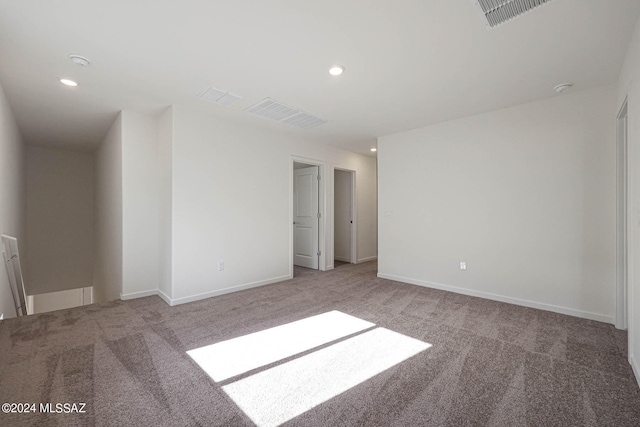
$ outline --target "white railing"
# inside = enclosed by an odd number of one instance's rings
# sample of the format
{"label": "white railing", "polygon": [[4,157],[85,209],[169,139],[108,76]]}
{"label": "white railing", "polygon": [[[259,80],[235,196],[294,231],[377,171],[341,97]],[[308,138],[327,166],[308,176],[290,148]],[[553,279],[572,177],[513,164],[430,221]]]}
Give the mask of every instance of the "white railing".
{"label": "white railing", "polygon": [[3,245],[3,256],[9,281],[11,291],[14,301],[16,313],[17,316],[23,316],[29,314],[27,308],[27,299],[24,284],[18,248],[17,238],[3,234],[1,237]]}
{"label": "white railing", "polygon": [[3,246],[3,255],[9,280],[9,284],[14,301],[17,316],[24,316],[30,314],[42,313],[92,304],[92,287],[79,288],[54,292],[30,295],[26,294],[18,248],[18,243],[16,238],[8,235],[1,235]]}

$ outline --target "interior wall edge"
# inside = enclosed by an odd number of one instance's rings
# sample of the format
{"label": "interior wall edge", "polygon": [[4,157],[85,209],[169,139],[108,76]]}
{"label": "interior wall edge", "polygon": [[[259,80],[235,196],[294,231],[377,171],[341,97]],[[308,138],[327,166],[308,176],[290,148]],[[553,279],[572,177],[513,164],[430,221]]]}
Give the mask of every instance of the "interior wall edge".
{"label": "interior wall edge", "polygon": [[159,289],[157,290],[157,294],[167,305],[172,306],[175,304],[172,304],[171,299],[163,290]]}

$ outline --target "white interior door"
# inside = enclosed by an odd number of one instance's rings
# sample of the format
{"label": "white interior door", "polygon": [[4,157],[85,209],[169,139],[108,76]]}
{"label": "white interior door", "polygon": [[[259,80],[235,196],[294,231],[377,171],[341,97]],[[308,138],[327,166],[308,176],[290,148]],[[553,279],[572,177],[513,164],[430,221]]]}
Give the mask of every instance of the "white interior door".
{"label": "white interior door", "polygon": [[294,265],[315,269],[318,269],[319,260],[318,249],[319,211],[318,190],[319,182],[318,180],[319,170],[317,166],[314,166],[305,168],[294,170],[294,191],[293,206],[294,210],[293,214],[294,222]]}

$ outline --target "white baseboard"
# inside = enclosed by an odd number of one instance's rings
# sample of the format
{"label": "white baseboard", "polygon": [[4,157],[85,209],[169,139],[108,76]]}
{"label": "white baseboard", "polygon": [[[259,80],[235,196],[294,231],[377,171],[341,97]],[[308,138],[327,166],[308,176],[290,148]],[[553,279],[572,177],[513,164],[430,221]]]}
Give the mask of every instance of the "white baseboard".
{"label": "white baseboard", "polygon": [[158,296],[167,304],[171,306],[171,298],[167,295],[161,290],[158,290],[157,293]]}
{"label": "white baseboard", "polygon": [[631,366],[636,379],[637,384],[640,386],[640,367],[638,367],[637,363],[633,355],[629,355],[629,362]]}
{"label": "white baseboard", "polygon": [[410,278],[382,273],[378,273],[377,277],[390,280],[421,286],[431,288],[497,301],[538,309],[549,311],[572,316],[613,324],[614,322],[614,316],[599,314],[538,302],[510,297],[462,288]]}
{"label": "white baseboard", "polygon": [[131,293],[125,294],[120,294],[120,299],[123,300],[128,300],[146,297],[151,296],[158,295],[158,291],[159,290],[155,289],[154,290],[150,290]]}
{"label": "white baseboard", "polygon": [[356,263],[358,263],[357,264],[366,262],[375,260],[379,257],[375,256],[371,256],[373,257],[369,257],[358,259]]}
{"label": "white baseboard", "polygon": [[351,262],[351,259],[349,257],[335,256],[334,255],[334,260],[336,260],[344,262]]}
{"label": "white baseboard", "polygon": [[226,294],[252,288],[266,285],[292,279],[292,275],[283,276],[274,278],[242,285],[235,286],[218,290],[190,296],[174,299],[171,298],[162,291],[158,289],[120,295],[120,300],[128,300],[156,295],[165,301],[168,305],[173,306],[196,301],[212,297]]}
{"label": "white baseboard", "polygon": [[196,301],[212,297],[226,294],[238,291],[257,287],[292,279],[291,275],[287,275],[255,282],[231,287],[213,291],[180,298],[174,299],[170,299],[168,304],[172,306]]}

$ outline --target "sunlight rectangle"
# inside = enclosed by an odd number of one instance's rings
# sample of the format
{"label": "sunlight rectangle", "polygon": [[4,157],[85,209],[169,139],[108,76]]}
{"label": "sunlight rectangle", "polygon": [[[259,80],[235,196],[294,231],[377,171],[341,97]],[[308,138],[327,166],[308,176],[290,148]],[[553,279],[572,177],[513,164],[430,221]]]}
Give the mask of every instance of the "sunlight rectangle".
{"label": "sunlight rectangle", "polygon": [[192,359],[216,382],[222,381],[252,370],[286,358],[360,331],[373,327],[375,324],[338,311],[332,311],[290,323],[196,349],[187,352]]}
{"label": "sunlight rectangle", "polygon": [[235,403],[260,427],[275,427],[295,417],[427,349],[432,345],[383,328],[378,328],[253,375],[222,387]]}

